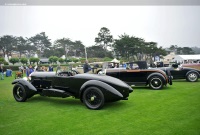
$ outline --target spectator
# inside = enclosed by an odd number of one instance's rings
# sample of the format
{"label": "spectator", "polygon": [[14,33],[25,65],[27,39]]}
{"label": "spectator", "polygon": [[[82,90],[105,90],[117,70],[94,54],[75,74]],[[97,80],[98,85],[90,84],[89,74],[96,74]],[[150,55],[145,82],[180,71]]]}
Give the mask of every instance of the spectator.
{"label": "spectator", "polygon": [[61,72],[61,67],[59,63],[56,70],[56,73]]}
{"label": "spectator", "polygon": [[116,62],[114,68],[118,68],[119,67],[117,63]]}
{"label": "spectator", "polygon": [[19,71],[22,72],[23,75],[24,67],[22,65],[19,67]]}
{"label": "spectator", "polygon": [[0,67],[0,72],[1,80],[4,80],[4,72],[2,64]]}
{"label": "spectator", "polygon": [[49,65],[48,71],[51,72],[53,72],[53,66],[51,65]]}
{"label": "spectator", "polygon": [[[10,68],[6,70],[6,77],[12,76],[12,71],[10,67],[8,67]],[[22,71],[22,73],[23,73],[23,72]]]}
{"label": "spectator", "polygon": [[34,70],[30,64],[29,69],[27,66],[26,73],[27,77],[29,77],[29,76]]}
{"label": "spectator", "polygon": [[127,65],[124,61],[122,67],[127,68]]}
{"label": "spectator", "polygon": [[84,73],[86,73],[90,71],[91,69],[90,65],[89,65],[87,60],[86,60],[84,65],[83,68]]}

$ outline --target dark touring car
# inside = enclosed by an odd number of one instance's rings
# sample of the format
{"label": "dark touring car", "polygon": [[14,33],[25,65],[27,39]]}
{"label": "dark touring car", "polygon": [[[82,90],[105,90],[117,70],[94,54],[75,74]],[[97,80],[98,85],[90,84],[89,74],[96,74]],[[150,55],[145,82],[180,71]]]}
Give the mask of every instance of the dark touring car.
{"label": "dark touring car", "polygon": [[52,72],[32,72],[30,82],[26,80],[22,79],[17,79],[12,82],[13,85],[14,83],[13,91],[13,95],[16,101],[21,102],[23,102],[30,98],[36,94],[39,94],[43,96],[56,97],[60,97],[64,98],[69,97],[71,96],[79,99],[90,109],[99,109],[103,106],[105,102],[109,102],[121,100],[127,100],[129,96],[129,95],[133,90],[131,87],[122,81],[118,79],[108,76],[103,75],[85,74],[77,74],[77,72],[68,71],[64,71],[57,74],[58,73]]}
{"label": "dark touring car", "polygon": [[162,69],[164,71],[170,71],[171,73],[171,75],[174,80],[177,79],[185,79],[190,82],[194,82],[198,81],[198,78],[200,78],[200,70],[189,67],[185,67],[179,66],[176,64],[175,64],[170,67],[160,67],[160,69]]}
{"label": "dark touring car", "polygon": [[145,61],[141,61],[139,62],[133,62],[127,63],[127,67],[125,68],[107,68],[103,69],[103,74],[117,78],[125,82],[130,85],[141,86],[145,86],[149,85],[149,87],[155,90],[162,89],[165,84],[166,86],[169,82],[170,85],[172,85],[172,81],[170,71],[165,72],[159,69],[147,69],[147,64]]}

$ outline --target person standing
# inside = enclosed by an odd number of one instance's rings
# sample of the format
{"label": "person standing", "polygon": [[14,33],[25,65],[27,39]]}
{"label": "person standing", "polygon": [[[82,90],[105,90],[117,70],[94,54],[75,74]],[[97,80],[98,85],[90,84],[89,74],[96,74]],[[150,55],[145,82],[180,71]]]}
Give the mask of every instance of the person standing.
{"label": "person standing", "polygon": [[123,63],[123,67],[126,68],[127,68],[127,65],[124,61]]}
{"label": "person standing", "polygon": [[30,64],[29,69],[27,66],[26,73],[27,77],[29,77],[29,76],[33,71],[34,73],[34,70]]}
{"label": "person standing", "polygon": [[51,72],[53,72],[53,66],[51,65],[49,65],[48,71]]}
{"label": "person standing", "polygon": [[84,65],[83,68],[84,73],[86,73],[90,71],[91,69],[90,65],[89,65],[87,60],[86,60]]}
{"label": "person standing", "polygon": [[25,73],[22,71],[24,71],[24,67],[22,65],[19,67],[19,71],[23,73],[21,74]]}
{"label": "person standing", "polygon": [[1,80],[4,80],[4,72],[2,64],[0,67],[0,72]]}
{"label": "person standing", "polygon": [[56,74],[57,73],[61,72],[61,67],[59,63],[56,70]]}

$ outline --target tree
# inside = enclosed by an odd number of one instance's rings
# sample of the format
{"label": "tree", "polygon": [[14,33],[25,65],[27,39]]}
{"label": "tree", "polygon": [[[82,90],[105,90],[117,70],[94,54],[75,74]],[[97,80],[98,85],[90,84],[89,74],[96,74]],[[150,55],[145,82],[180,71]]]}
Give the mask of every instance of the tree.
{"label": "tree", "polygon": [[85,53],[84,54],[85,50],[85,47],[82,43],[81,41],[74,41],[76,42],[72,42],[71,51],[73,56],[74,54],[75,58],[76,56],[81,57],[83,57]]}
{"label": "tree", "polygon": [[120,56],[124,59],[129,61],[136,60],[148,60],[152,62],[152,59],[156,56],[162,55],[166,55],[166,53],[164,49],[161,48],[163,47],[158,48],[156,42],[145,42],[145,40],[141,38],[136,37],[127,35],[128,34],[124,34],[124,35],[119,36],[119,39],[116,39],[113,46],[114,48],[115,56]]}
{"label": "tree", "polygon": [[60,50],[58,49],[63,50],[61,53],[61,55],[66,55],[67,58],[67,55],[70,49],[71,49],[72,41],[68,38],[61,38],[63,39],[59,39],[55,41],[54,46],[54,51],[55,49]]}
{"label": "tree", "polygon": [[11,63],[14,65],[15,63],[19,62],[19,58],[10,58],[9,61]]}
{"label": "tree", "polygon": [[110,35],[110,30],[108,28],[104,27],[103,26],[100,30],[99,34],[98,32],[98,37],[95,38],[96,45],[100,46],[105,50],[107,50],[107,47],[111,47],[111,45],[113,41],[113,37],[114,36]]}
{"label": "tree", "polygon": [[30,50],[30,43],[26,37],[26,39],[20,36],[21,37],[16,37],[17,45],[16,43],[15,50],[18,51],[20,53],[20,57],[21,59],[21,55],[22,55],[24,52],[25,54],[29,47]]}
{"label": "tree", "polygon": [[191,49],[193,48],[187,47],[183,47],[182,50],[183,54],[195,54],[193,50]]}
{"label": "tree", "polygon": [[104,58],[106,55],[107,50],[105,50],[100,46],[90,46],[92,47],[88,47],[87,50],[87,57],[90,58],[95,57],[100,58]]}
{"label": "tree", "polygon": [[133,60],[135,59],[134,56],[137,56],[137,53],[142,53],[144,50],[144,43],[145,43],[143,39],[132,36],[130,36],[126,34],[119,36],[119,39],[116,39],[114,45],[113,44],[115,55],[116,56],[120,56],[126,58],[128,61],[132,56]]}
{"label": "tree", "polygon": [[16,46],[16,38],[10,35],[6,35],[2,37],[0,37],[0,50],[2,50],[4,57],[5,55],[6,54],[11,56],[12,51],[14,50],[14,48],[15,44]]}
{"label": "tree", "polygon": [[23,65],[26,64],[27,64],[28,60],[27,58],[21,58],[20,61]]}
{"label": "tree", "polygon": [[45,32],[41,32],[40,34],[37,34],[29,39],[32,43],[37,49],[38,56],[39,56],[40,58],[43,53],[45,49],[50,49],[51,45],[50,38],[49,40],[48,36],[46,36]]}
{"label": "tree", "polygon": [[176,52],[176,51],[178,47],[177,45],[171,45],[169,49],[174,52]]}

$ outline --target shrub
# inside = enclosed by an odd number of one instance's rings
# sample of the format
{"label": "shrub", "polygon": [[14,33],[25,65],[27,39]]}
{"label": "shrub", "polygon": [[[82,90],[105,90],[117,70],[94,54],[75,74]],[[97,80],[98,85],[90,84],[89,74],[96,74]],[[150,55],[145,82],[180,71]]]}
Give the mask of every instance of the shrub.
{"label": "shrub", "polygon": [[19,58],[10,58],[9,61],[11,63],[14,65],[15,63],[19,62]]}
{"label": "shrub", "polygon": [[0,57],[0,63],[4,63],[5,59],[2,57]]}
{"label": "shrub", "polygon": [[56,63],[57,62],[59,58],[56,56],[53,56],[49,57],[50,64],[51,63]]}
{"label": "shrub", "polygon": [[64,63],[65,60],[63,58],[59,58],[58,60],[60,63]]}
{"label": "shrub", "polygon": [[26,64],[27,64],[28,60],[27,58],[21,58],[20,61],[23,65]]}
{"label": "shrub", "polygon": [[37,63],[41,60],[39,58],[31,57],[29,60],[31,65],[32,62],[34,64],[35,63],[39,64]]}
{"label": "shrub", "polygon": [[5,61],[4,62],[3,61],[4,65],[9,65],[9,63]]}

